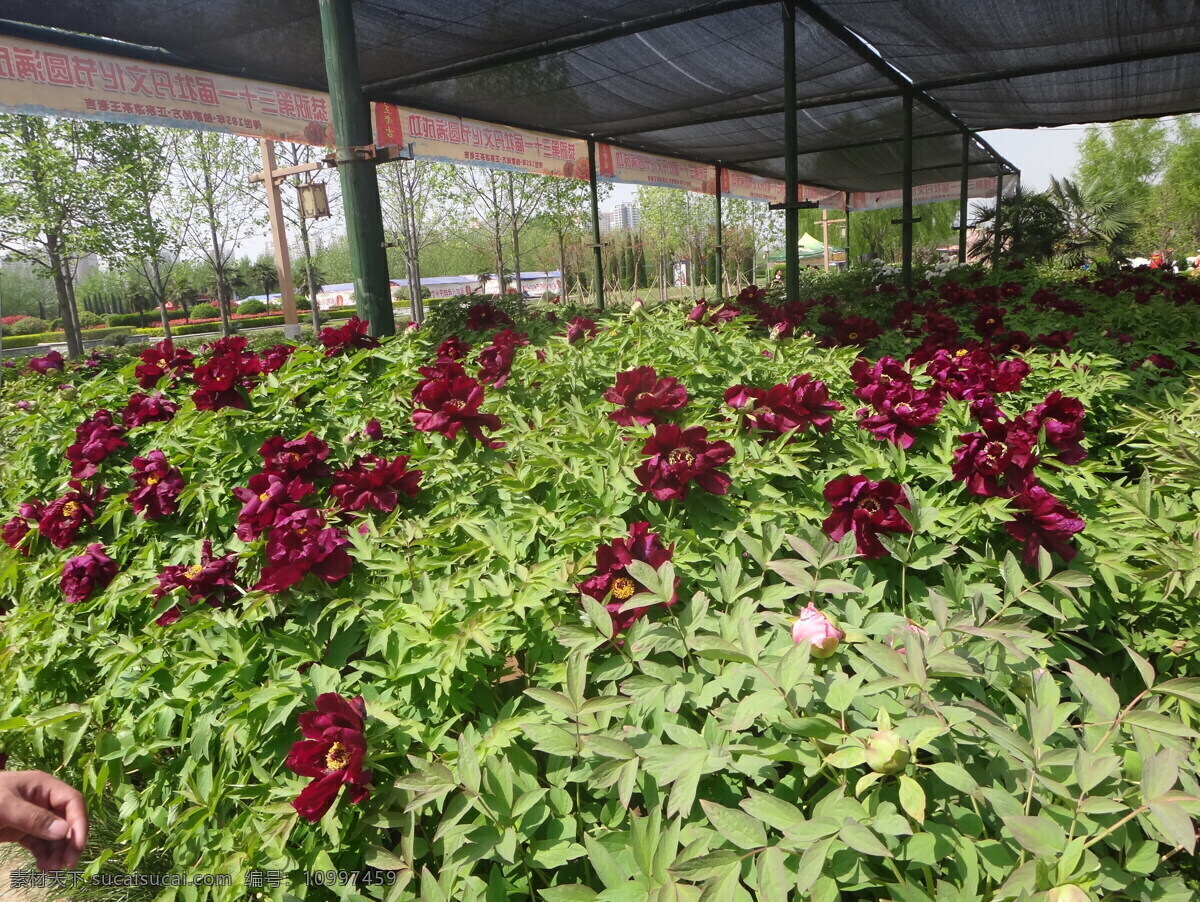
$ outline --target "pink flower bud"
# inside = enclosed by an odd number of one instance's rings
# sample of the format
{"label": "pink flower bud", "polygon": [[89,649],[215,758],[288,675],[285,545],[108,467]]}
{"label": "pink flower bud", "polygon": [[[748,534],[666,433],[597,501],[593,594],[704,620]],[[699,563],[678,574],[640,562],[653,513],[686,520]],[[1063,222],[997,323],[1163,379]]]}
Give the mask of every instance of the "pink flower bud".
{"label": "pink flower bud", "polygon": [[845,635],[843,631],[837,628],[829,618],[816,608],[814,604],[810,603],[802,612],[792,628],[793,641],[798,644],[805,642],[810,643],[812,656],[818,658],[826,658],[832,655]]}
{"label": "pink flower bud", "polygon": [[903,771],[911,757],[908,742],[890,730],[874,731],[868,739],[866,746],[866,762],[873,771],[883,774],[894,774]]}

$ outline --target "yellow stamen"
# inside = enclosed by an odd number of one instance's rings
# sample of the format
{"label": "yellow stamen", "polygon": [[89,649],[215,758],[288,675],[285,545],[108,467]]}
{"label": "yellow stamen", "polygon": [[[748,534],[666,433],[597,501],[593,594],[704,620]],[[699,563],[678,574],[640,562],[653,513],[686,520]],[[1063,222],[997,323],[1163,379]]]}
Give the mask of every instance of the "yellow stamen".
{"label": "yellow stamen", "polygon": [[152,486],[157,484],[160,482],[160,478],[156,476],[149,476],[146,480],[146,486]]}
{"label": "yellow stamen", "polygon": [[336,771],[343,770],[348,766],[350,754],[348,749],[340,742],[334,742],[328,752],[326,758],[326,768],[330,771]]}
{"label": "yellow stamen", "polygon": [[79,505],[75,502],[71,501],[64,504],[62,511],[62,515],[67,518],[75,516],[79,509]]}
{"label": "yellow stamen", "polygon": [[689,466],[693,465],[696,459],[694,454],[690,450],[683,448],[677,448],[672,450],[668,456],[668,462],[672,465],[683,463]]}
{"label": "yellow stamen", "polygon": [[203,571],[203,565],[199,564],[195,564],[185,570],[184,575],[188,580],[193,580]]}
{"label": "yellow stamen", "polygon": [[623,601],[631,597],[635,592],[636,586],[632,579],[622,576],[615,579],[612,584],[611,591],[612,598]]}

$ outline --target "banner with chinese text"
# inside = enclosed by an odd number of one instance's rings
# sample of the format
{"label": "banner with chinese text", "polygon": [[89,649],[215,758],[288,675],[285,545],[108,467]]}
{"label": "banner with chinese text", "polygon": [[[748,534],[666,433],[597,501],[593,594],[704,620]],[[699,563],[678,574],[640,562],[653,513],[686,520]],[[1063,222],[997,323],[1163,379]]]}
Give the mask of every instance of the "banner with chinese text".
{"label": "banner with chinese text", "polygon": [[[726,197],[772,203],[782,203],[786,196],[786,181],[723,168],[721,174],[722,196]],[[817,201],[821,208],[843,210],[845,192],[799,184],[799,200]]]}
{"label": "banner with chinese text", "polygon": [[[903,203],[903,194],[900,189],[876,192],[851,192],[850,210],[855,211],[873,210],[902,207]],[[915,185],[913,189],[913,205],[943,201],[956,200],[960,198],[961,182],[956,180],[922,185]],[[984,177],[968,180],[968,196],[974,198],[995,197],[997,185],[996,177]],[[1017,179],[1016,175],[1005,175],[1004,180],[1004,192],[1008,193],[1016,187]]]}
{"label": "banner with chinese text", "polygon": [[715,194],[715,172],[713,166],[623,148],[603,143],[597,143],[597,178],[602,181],[629,184],[639,184],[658,187],[671,187],[711,195]]}
{"label": "banner with chinese text", "polygon": [[18,38],[0,37],[0,109],[17,113],[73,117],[229,132],[243,135],[319,145],[333,145],[328,95],[271,84],[68,48]]}

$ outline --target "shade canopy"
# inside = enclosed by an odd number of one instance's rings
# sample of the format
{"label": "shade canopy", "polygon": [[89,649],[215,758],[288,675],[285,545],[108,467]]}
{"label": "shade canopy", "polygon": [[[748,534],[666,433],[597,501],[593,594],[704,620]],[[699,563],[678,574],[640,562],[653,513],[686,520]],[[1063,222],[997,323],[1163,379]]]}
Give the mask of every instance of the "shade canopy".
{"label": "shade canopy", "polygon": [[[901,135],[904,91],[914,91],[914,181],[921,185],[961,176],[962,136],[986,129],[1045,126],[1184,113],[1200,109],[1200,19],[1196,3],[1127,0],[796,0],[799,181],[852,192],[897,189],[903,180]],[[645,0],[465,0],[436,4],[423,0],[356,0],[353,4],[365,93],[369,99],[607,142],[779,178],[784,176],[783,12],[781,2]],[[56,0],[52,3],[0,0],[0,30],[65,44],[80,41],[49,27],[133,44],[109,52],[146,55],[193,68],[324,90],[324,68],[317,0]],[[975,178],[1013,170],[983,142],[973,137],[968,176]]]}

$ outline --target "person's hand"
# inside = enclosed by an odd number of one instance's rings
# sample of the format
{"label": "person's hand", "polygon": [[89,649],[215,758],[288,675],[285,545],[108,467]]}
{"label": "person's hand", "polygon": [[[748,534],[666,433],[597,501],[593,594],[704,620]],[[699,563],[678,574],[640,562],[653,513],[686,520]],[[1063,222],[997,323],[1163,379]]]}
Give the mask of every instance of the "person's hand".
{"label": "person's hand", "polygon": [[82,795],[67,784],[41,771],[2,771],[0,775],[0,842],[16,842],[35,855],[38,867],[44,871],[70,869],[77,863],[86,843],[88,828],[86,809]]}

